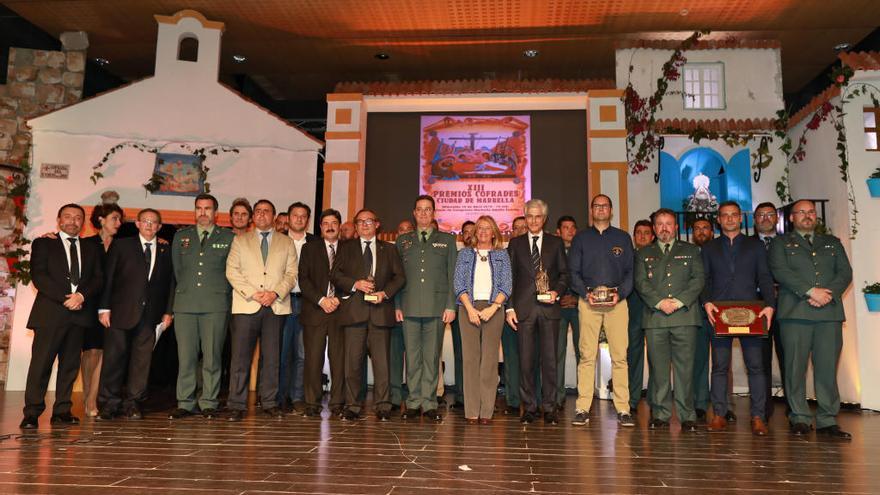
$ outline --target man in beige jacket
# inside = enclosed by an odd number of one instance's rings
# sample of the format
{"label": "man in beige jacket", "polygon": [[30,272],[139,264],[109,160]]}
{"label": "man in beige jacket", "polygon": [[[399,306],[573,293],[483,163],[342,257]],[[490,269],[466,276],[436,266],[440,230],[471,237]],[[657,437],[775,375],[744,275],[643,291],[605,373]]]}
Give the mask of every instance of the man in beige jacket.
{"label": "man in beige jacket", "polygon": [[239,421],[244,417],[247,406],[249,374],[255,346],[258,339],[263,353],[259,391],[263,412],[269,416],[280,417],[284,414],[276,402],[279,374],[280,338],[285,316],[291,313],[290,291],[296,284],[298,262],[295,247],[290,237],[274,232],[275,207],[270,201],[262,199],[256,202],[253,209],[254,230],[235,237],[227,259],[226,275],[232,287],[231,353],[230,388],[227,404],[230,410],[229,421]]}

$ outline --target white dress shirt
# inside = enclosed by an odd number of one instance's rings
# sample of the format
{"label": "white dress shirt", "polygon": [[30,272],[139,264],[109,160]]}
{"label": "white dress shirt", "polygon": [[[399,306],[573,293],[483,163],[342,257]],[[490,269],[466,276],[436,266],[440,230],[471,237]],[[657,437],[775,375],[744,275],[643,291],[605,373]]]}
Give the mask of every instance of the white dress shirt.
{"label": "white dress shirt", "polygon": [[141,244],[141,249],[143,253],[146,249],[146,243],[150,243],[151,255],[151,259],[149,269],[147,276],[148,280],[150,279],[153,271],[155,267],[156,258],[157,254],[157,237],[155,237],[149,241],[139,234],[138,236]]}
{"label": "white dress shirt", "polygon": [[[64,249],[69,271],[71,266],[70,249],[70,244],[69,239],[74,238],[76,239],[75,246],[79,262],[80,276],[82,275],[82,271],[83,261],[81,247],[82,238],[74,236],[70,236],[62,231],[59,235],[63,242]],[[72,283],[71,284],[71,294],[77,291],[78,286]]]}

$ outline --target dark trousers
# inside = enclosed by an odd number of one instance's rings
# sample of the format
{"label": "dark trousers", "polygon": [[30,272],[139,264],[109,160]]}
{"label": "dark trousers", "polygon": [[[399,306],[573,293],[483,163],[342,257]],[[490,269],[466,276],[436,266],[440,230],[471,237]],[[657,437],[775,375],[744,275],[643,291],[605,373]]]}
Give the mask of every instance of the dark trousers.
{"label": "dark trousers", "polygon": [[708,409],[710,397],[710,365],[709,361],[710,351],[710,346],[714,329],[701,309],[703,316],[702,325],[697,329],[694,353],[693,378],[694,408],[699,409],[704,411]]}
{"label": "dark trousers", "polygon": [[557,347],[557,404],[561,406],[565,404],[566,387],[565,386],[565,374],[568,340],[568,330],[570,325],[572,336],[572,341],[575,359],[575,363],[580,362],[579,338],[580,330],[579,323],[578,310],[576,306],[573,308],[560,308],[561,317],[559,321],[559,331]]}
{"label": "dark trousers", "polygon": [[24,415],[39,417],[45,409],[45,396],[56,356],[59,363],[56,384],[55,402],[53,408],[53,415],[69,413],[72,405],[71,396],[73,385],[79,371],[82,346],[85,328],[71,323],[55,326],[35,329],[31,356],[26,383]]}
{"label": "dark trousers", "polygon": [[559,327],[559,320],[547,318],[538,310],[533,310],[528,318],[519,320],[517,333],[520,359],[520,397],[525,412],[537,413],[536,383],[534,369],[537,354],[540,354],[540,376],[542,391],[542,405],[545,412],[555,412],[556,400],[556,388],[557,346]]}
{"label": "dark trousers", "polygon": [[103,363],[101,371],[98,404],[101,410],[113,413],[137,407],[145,400],[155,337],[155,326],[142,320],[135,327],[126,330],[112,327],[105,329]]}
{"label": "dark trousers", "polygon": [[[746,337],[739,339],[747,372],[750,396],[751,397],[750,416],[765,419],[766,401],[766,375],[763,363],[764,338]],[[710,397],[715,414],[723,417],[728,411],[728,376],[730,369],[733,337],[712,337],[712,367]]]}
{"label": "dark trousers", "polygon": [[[627,358],[628,368],[629,402],[630,408],[637,408],[642,395],[644,380],[645,358],[645,331],[642,325],[642,312],[643,304],[638,295],[627,298],[629,314],[628,329],[628,339]],[[651,375],[649,373],[648,391],[647,395],[649,406],[652,389]]]}
{"label": "dark trousers", "polygon": [[390,340],[390,327],[379,327],[372,324],[365,323],[357,326],[348,326],[344,327],[345,355],[345,389],[346,409],[356,413],[360,413],[362,406],[358,396],[366,375],[362,370],[365,355],[369,355],[373,366],[374,390],[374,406],[377,411],[389,411],[391,407],[390,396],[389,370]]}
{"label": "dark trousers", "polygon": [[280,355],[279,384],[277,403],[282,406],[286,401],[294,402],[304,400],[304,343],[303,326],[300,321],[299,316],[301,311],[302,297],[291,295],[291,301],[292,313],[286,316],[282,331]]}
{"label": "dark trousers", "polygon": [[780,320],[779,324],[785,349],[786,396],[791,412],[788,417],[791,423],[811,424],[813,413],[806,399],[806,375],[809,363],[812,362],[814,387],[817,403],[815,414],[817,429],[837,425],[836,417],[840,408],[840,398],[837,380],[837,371],[843,344],[841,321]]}
{"label": "dark trousers", "polygon": [[251,365],[256,344],[259,338],[261,349],[260,379],[258,387],[262,408],[266,410],[277,406],[276,400],[278,389],[279,365],[280,352],[279,352],[281,333],[286,315],[275,315],[270,307],[262,307],[254,314],[233,314],[231,321],[231,347],[232,351],[229,394],[227,402],[228,407],[233,410],[247,410],[247,404]]}
{"label": "dark trousers", "polygon": [[336,324],[334,319],[330,318],[321,325],[313,326],[305,326],[303,333],[303,339],[305,355],[303,382],[306,404],[310,407],[320,408],[323,394],[322,377],[325,355],[325,348],[330,366],[330,381],[331,387],[328,405],[331,409],[343,406],[345,402],[344,387],[345,363],[345,337],[343,329]]}
{"label": "dark trousers", "polygon": [[768,338],[762,339],[763,347],[763,364],[766,375],[766,382],[765,386],[767,398],[765,416],[769,419],[773,412],[773,400],[774,395],[772,389],[773,382],[772,377],[772,362],[774,347],[779,365],[780,376],[782,384],[783,398],[785,398],[785,367],[784,352],[779,325],[774,325],[770,330]]}
{"label": "dark trousers", "polygon": [[400,406],[406,399],[408,395],[407,387],[404,383],[404,370],[405,348],[402,324],[398,324],[390,329],[390,373],[391,401],[393,405]]}
{"label": "dark trousers", "polygon": [[454,403],[464,403],[463,380],[463,366],[462,339],[460,327],[457,318],[450,324],[453,347],[454,359],[454,364],[455,392],[453,398]]}

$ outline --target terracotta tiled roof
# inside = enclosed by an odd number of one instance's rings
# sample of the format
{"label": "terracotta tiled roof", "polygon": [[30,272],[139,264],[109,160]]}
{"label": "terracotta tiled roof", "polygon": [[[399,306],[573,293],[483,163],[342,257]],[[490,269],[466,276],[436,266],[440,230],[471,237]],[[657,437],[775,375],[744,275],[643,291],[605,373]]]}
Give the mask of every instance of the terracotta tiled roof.
{"label": "terracotta tiled roof", "polygon": [[730,131],[742,132],[759,131],[766,131],[774,129],[774,119],[714,119],[710,120],[690,119],[658,119],[655,123],[655,129],[662,133],[666,130],[682,131],[687,132],[693,131],[699,127],[707,131],[723,132]]}
{"label": "terracotta tiled roof", "polygon": [[855,70],[880,70],[880,52],[876,51],[870,51],[868,52],[844,52],[839,54],[839,59],[845,64]]}
{"label": "terracotta tiled roof", "polygon": [[832,84],[821,93],[812,98],[809,103],[792,115],[789,121],[789,129],[791,129],[811,114],[826,102],[835,97],[840,95],[840,88]]}
{"label": "terracotta tiled roof", "polygon": [[[700,40],[691,50],[739,49],[781,49],[781,42],[778,40],[761,40],[739,39],[721,39],[719,40]],[[624,49],[637,48],[667,50],[674,50],[680,47],[682,40],[638,40],[626,40],[615,42],[615,49]]]}
{"label": "terracotta tiled roof", "polygon": [[470,79],[464,80],[383,82],[341,82],[336,85],[335,92],[340,93],[358,93],[377,96],[420,95],[469,94],[482,93],[541,93],[584,92],[594,89],[612,89],[616,87],[614,80],[610,79],[555,79],[523,80]]}

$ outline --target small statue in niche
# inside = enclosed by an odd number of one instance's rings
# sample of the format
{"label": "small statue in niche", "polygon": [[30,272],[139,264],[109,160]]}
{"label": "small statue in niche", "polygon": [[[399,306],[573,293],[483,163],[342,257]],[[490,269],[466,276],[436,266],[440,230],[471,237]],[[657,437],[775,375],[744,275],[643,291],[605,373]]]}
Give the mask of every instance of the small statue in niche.
{"label": "small statue in niche", "polygon": [[718,201],[716,196],[712,194],[709,188],[710,178],[700,172],[693,180],[694,193],[688,197],[686,211],[705,212],[717,211],[718,207]]}

